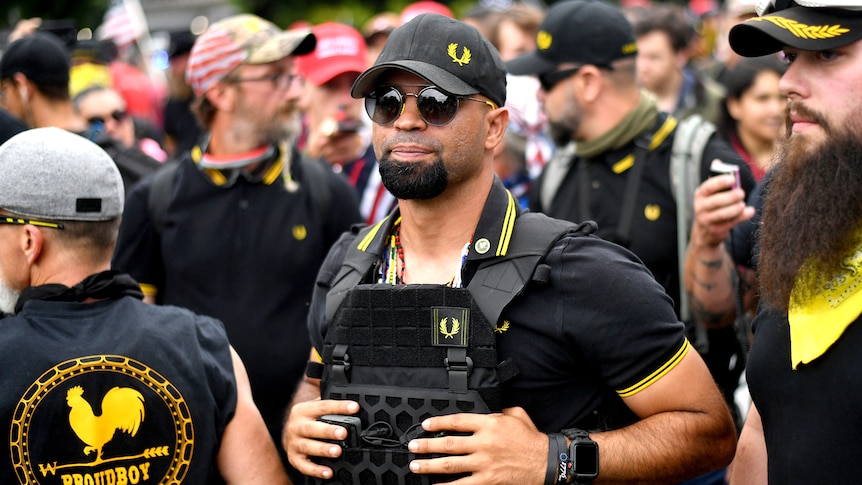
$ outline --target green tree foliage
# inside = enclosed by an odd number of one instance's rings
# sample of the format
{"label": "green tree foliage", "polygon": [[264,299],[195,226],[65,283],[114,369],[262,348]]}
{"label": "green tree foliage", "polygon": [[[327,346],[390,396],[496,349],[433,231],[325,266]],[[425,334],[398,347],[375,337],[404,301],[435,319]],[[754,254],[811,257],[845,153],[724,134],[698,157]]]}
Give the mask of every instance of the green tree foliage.
{"label": "green tree foliage", "polygon": [[109,0],[40,0],[36,1],[30,0],[1,0],[0,5],[0,30],[11,31],[19,20],[37,17],[50,21],[46,26],[71,26],[77,29],[88,27],[95,29],[101,22],[104,14],[109,4]]}

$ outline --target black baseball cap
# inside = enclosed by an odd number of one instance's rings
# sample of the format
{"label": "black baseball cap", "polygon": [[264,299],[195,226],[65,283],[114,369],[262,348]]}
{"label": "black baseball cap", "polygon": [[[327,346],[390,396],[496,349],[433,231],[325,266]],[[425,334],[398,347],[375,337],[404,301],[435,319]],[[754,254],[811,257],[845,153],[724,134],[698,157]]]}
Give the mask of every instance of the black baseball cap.
{"label": "black baseball cap", "polygon": [[[834,0],[817,3],[817,7],[799,5],[810,1],[798,2],[779,1],[777,6],[771,2],[766,7],[771,13],[749,19],[733,27],[729,34],[730,45],[735,52],[746,57],[756,57],[774,53],[787,46],[803,50],[816,51],[833,49],[847,45],[862,38],[862,4],[850,5],[851,2],[842,2]],[[840,3],[853,9],[833,7],[823,4]]]}
{"label": "black baseball cap", "polygon": [[499,106],[504,106],[506,98],[506,71],[502,59],[494,46],[482,36],[476,28],[463,22],[437,14],[422,14],[394,30],[390,35],[381,53],[372,67],[364,71],[353,84],[351,94],[354,98],[364,98],[376,87],[378,78],[390,69],[404,70],[420,76],[445,91],[455,95],[464,96],[480,93],[486,96]]}
{"label": "black baseball cap", "polygon": [[0,60],[0,80],[10,78],[16,73],[21,72],[31,81],[37,85],[68,86],[71,66],[71,54],[59,38],[49,33],[36,32],[11,42],[4,51]]}
{"label": "black baseball cap", "polygon": [[584,65],[608,66],[615,60],[636,56],[637,46],[632,27],[620,9],[598,0],[567,0],[555,4],[547,11],[536,38],[537,49],[532,52],[522,55],[506,63],[509,73],[517,75],[541,75],[556,70],[558,65],[565,63]]}

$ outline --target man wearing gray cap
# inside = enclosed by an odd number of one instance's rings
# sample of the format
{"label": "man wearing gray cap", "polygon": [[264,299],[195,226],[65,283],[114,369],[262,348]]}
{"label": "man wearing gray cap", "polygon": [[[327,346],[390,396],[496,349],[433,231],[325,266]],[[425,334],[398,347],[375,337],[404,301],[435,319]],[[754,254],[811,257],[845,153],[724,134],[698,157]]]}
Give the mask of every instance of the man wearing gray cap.
{"label": "man wearing gray cap", "polygon": [[0,320],[0,431],[11,438],[0,449],[0,483],[220,483],[290,483],[253,400],[243,364],[229,344],[221,322],[177,308],[145,305],[138,285],[130,276],[108,269],[124,204],[124,191],[120,173],[111,158],[93,142],[55,127],[24,131],[0,146],[0,310],[12,315]]}
{"label": "man wearing gray cap", "polygon": [[494,150],[504,136],[508,122],[505,69],[497,51],[473,26],[435,14],[424,14],[393,31],[377,61],[354,82],[351,95],[363,98],[373,125],[372,138],[384,185],[399,199],[399,209],[378,224],[340,239],[321,268],[308,322],[314,351],[285,428],[284,442],[293,466],[318,480],[332,478],[341,484],[436,483],[470,475],[463,483],[500,484],[585,484],[595,480],[673,483],[728,464],[736,442],[732,420],[701,358],[692,349],[663,289],[631,252],[593,236],[594,223],[577,225],[522,211],[493,170]]}
{"label": "man wearing gray cap", "polygon": [[858,351],[862,345],[862,197],[862,97],[859,93],[859,81],[862,71],[862,3],[857,0],[821,2],[774,0],[758,4],[758,16],[737,25],[730,31],[730,46],[742,56],[758,56],[779,52],[790,63],[778,86],[788,100],[787,135],[776,154],[776,164],[765,187],[760,232],[758,274],[761,298],[760,309],[753,323],[754,337],[746,376],[753,401],[731,471],[732,483],[858,483],[862,474],[862,423],[858,418],[862,403],[862,354]]}

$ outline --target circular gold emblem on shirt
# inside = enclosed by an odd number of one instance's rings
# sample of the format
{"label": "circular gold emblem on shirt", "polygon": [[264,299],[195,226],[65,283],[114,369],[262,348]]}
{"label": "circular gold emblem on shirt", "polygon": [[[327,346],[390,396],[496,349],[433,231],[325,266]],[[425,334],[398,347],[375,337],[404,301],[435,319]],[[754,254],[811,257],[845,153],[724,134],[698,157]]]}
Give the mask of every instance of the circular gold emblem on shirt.
{"label": "circular gold emblem on shirt", "polygon": [[486,238],[482,238],[477,240],[475,244],[475,249],[478,254],[484,254],[489,251],[491,246],[490,241]]}
{"label": "circular gold emblem on shirt", "polygon": [[[44,372],[21,397],[13,415],[10,438],[12,464],[20,482],[33,485],[52,483],[90,484],[150,483],[157,484],[181,483],[189,469],[194,449],[194,427],[187,403],[176,387],[162,375],[141,362],[121,355],[93,355],[65,361]],[[43,440],[48,432],[57,445],[53,448],[42,446],[31,447],[31,439]],[[118,453],[111,443],[116,440],[126,440],[123,450],[136,449],[131,453]],[[165,428],[155,432],[151,431],[156,422],[170,427],[171,438],[166,440]],[[100,388],[95,382],[108,380],[114,387],[109,390]]]}
{"label": "circular gold emblem on shirt", "polygon": [[650,204],[645,207],[644,211],[644,215],[648,221],[654,221],[658,220],[661,214],[661,210],[659,206],[655,204]]}

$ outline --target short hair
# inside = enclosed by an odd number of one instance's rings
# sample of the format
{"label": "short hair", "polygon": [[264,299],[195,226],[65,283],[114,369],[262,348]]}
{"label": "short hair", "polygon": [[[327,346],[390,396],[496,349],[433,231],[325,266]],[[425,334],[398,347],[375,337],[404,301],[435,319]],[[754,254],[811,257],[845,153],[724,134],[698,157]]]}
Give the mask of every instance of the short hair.
{"label": "short hair", "polygon": [[64,229],[54,231],[54,239],[67,247],[80,250],[85,253],[89,253],[90,257],[95,260],[112,256],[117,239],[121,218],[119,216],[106,221],[62,221]]}
{"label": "short hair", "polygon": [[695,37],[696,32],[686,16],[686,12],[681,6],[674,4],[656,4],[648,10],[633,25],[635,36],[640,37],[656,31],[663,32],[668,36],[673,50],[679,52],[687,48]]}
{"label": "short hair", "polygon": [[545,16],[543,11],[538,7],[525,4],[517,3],[499,12],[496,17],[489,39],[495,47],[499,45],[499,27],[502,22],[507,20],[510,21],[521,30],[531,35],[535,36],[539,29]]}

